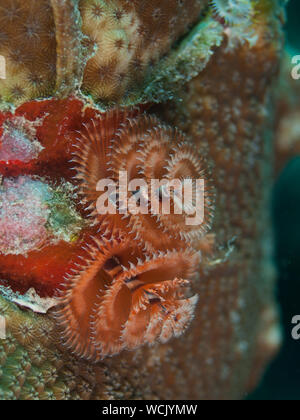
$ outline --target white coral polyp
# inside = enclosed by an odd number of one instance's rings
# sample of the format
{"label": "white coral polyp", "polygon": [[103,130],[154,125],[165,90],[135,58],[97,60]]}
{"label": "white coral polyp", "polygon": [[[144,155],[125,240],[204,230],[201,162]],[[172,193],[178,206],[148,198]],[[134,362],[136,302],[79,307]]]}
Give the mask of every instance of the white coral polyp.
{"label": "white coral polyp", "polygon": [[49,210],[46,201],[50,199],[49,187],[41,181],[32,179],[26,176],[22,176],[15,179],[4,179],[0,189],[0,253],[5,255],[12,254],[16,255],[25,254],[32,250],[37,249],[47,240],[48,235],[46,225],[49,214]]}

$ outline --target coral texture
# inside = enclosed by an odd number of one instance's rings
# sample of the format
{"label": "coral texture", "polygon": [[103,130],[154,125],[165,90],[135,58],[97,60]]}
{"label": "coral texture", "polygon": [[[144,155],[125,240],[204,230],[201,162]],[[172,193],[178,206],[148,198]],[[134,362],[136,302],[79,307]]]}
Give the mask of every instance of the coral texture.
{"label": "coral texture", "polygon": [[101,0],[81,0],[79,4],[83,23],[83,33],[88,36],[89,47],[93,49],[93,56],[88,62],[85,70],[82,89],[102,101],[116,101],[127,93],[133,86],[142,81],[145,75],[170,48],[174,42],[187,31],[188,27],[196,21],[207,2],[203,0],[158,0],[146,1],[134,0],[130,1],[116,0],[105,1]]}
{"label": "coral texture", "polygon": [[[0,8],[0,54],[5,60],[6,79],[0,79],[0,226],[1,230],[0,251],[0,314],[6,322],[6,338],[0,340],[0,399],[240,399],[257,384],[265,367],[280,346],[280,330],[274,294],[274,271],[272,267],[272,238],[268,212],[272,180],[276,105],[274,91],[278,76],[282,50],[283,1],[262,0],[238,2],[244,9],[233,9],[237,2],[117,0],[2,0]],[[95,210],[97,181],[108,175],[115,180],[119,169],[127,170],[132,177],[204,178],[204,220],[200,227],[186,227],[180,214],[155,218],[151,215],[100,217]],[[163,187],[155,191],[158,201],[167,193]],[[119,198],[110,196],[111,203],[120,208]]]}
{"label": "coral texture", "polygon": [[[101,102],[110,103],[120,99],[135,85],[142,82],[151,68],[189,28],[197,19],[207,3],[207,0],[156,0],[151,2],[136,0],[132,1],[120,0],[40,0],[5,0],[0,7],[0,55],[6,59],[6,80],[2,82],[1,99],[6,103],[19,104],[31,99],[51,96],[55,92],[64,95],[80,88],[86,94]],[[82,62],[87,62],[85,69]]]}
{"label": "coral texture", "polygon": [[16,103],[20,103],[32,98],[49,95],[53,90],[55,86],[56,74],[56,50],[55,27],[52,10],[49,0],[33,1],[11,0],[1,2],[0,9],[0,53],[6,60],[6,79],[1,82],[1,97],[4,101]]}

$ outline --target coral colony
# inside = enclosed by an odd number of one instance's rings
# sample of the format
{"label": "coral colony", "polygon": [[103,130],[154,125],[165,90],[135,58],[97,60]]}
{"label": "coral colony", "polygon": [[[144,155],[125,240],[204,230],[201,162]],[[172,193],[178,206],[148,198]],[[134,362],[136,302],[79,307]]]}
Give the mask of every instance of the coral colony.
{"label": "coral colony", "polygon": [[[272,265],[272,237],[269,218],[269,195],[273,180],[275,130],[280,122],[276,116],[282,100],[276,91],[283,48],[284,0],[151,0],[0,0],[0,319],[5,321],[5,333],[0,342],[0,399],[7,399],[236,399],[241,398],[257,384],[266,365],[277,351],[281,341],[274,287],[275,274]],[[125,174],[127,183],[136,187],[122,189]],[[167,199],[169,212],[161,211]],[[152,199],[145,193],[152,188]]]}

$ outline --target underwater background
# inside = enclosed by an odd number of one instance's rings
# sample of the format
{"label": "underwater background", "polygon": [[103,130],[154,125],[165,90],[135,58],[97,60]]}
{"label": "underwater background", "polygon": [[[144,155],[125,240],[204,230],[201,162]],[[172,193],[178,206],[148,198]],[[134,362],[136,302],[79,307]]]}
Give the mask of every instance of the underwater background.
{"label": "underwater background", "polygon": [[[255,400],[300,400],[300,341],[294,341],[291,336],[292,326],[291,320],[296,315],[300,315],[300,213],[300,156],[290,162],[281,174],[274,189],[273,208],[273,216],[275,228],[276,246],[276,263],[279,270],[278,299],[281,307],[282,321],[282,328],[284,336],[284,343],[280,353],[267,371],[261,384],[248,399]],[[288,45],[293,51],[300,54],[300,0],[290,0],[287,10],[288,14],[288,23],[286,27]]]}

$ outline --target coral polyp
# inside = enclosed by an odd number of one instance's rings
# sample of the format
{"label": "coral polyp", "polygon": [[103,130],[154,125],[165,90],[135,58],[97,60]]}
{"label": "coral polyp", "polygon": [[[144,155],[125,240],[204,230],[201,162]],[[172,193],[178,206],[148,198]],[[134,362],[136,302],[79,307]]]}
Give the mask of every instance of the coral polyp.
{"label": "coral polyp", "polygon": [[63,342],[78,355],[94,361],[118,353],[123,349],[132,349],[143,344],[152,343],[157,340],[167,342],[173,335],[180,336],[192,320],[197,298],[184,298],[183,288],[188,286],[190,281],[195,275],[199,261],[197,254],[190,250],[183,251],[161,252],[156,255],[145,255],[138,249],[134,248],[128,236],[121,232],[115,232],[111,237],[100,240],[93,238],[89,244],[85,245],[85,251],[81,257],[85,261],[78,265],[66,276],[65,291],[63,291],[59,300],[61,307],[55,316],[63,328]]}
{"label": "coral polyp", "polygon": [[55,86],[56,68],[55,64],[56,56],[56,50],[55,27],[54,21],[49,0],[34,1],[10,0],[0,5],[0,55],[5,56],[6,72],[6,79],[1,81],[1,98],[7,102],[22,103],[27,100],[38,97],[44,97],[51,93]]}
{"label": "coral polyp", "polygon": [[128,94],[138,83],[142,83],[149,66],[154,66],[170,47],[172,43],[185,33],[190,24],[195,21],[208,2],[204,0],[158,0],[146,1],[133,0],[129,2],[121,0],[80,0],[79,5],[83,24],[82,28],[83,32],[88,38],[87,44],[92,56],[88,61],[85,69],[83,81],[83,91],[92,95],[97,101],[108,102],[117,101]]}

